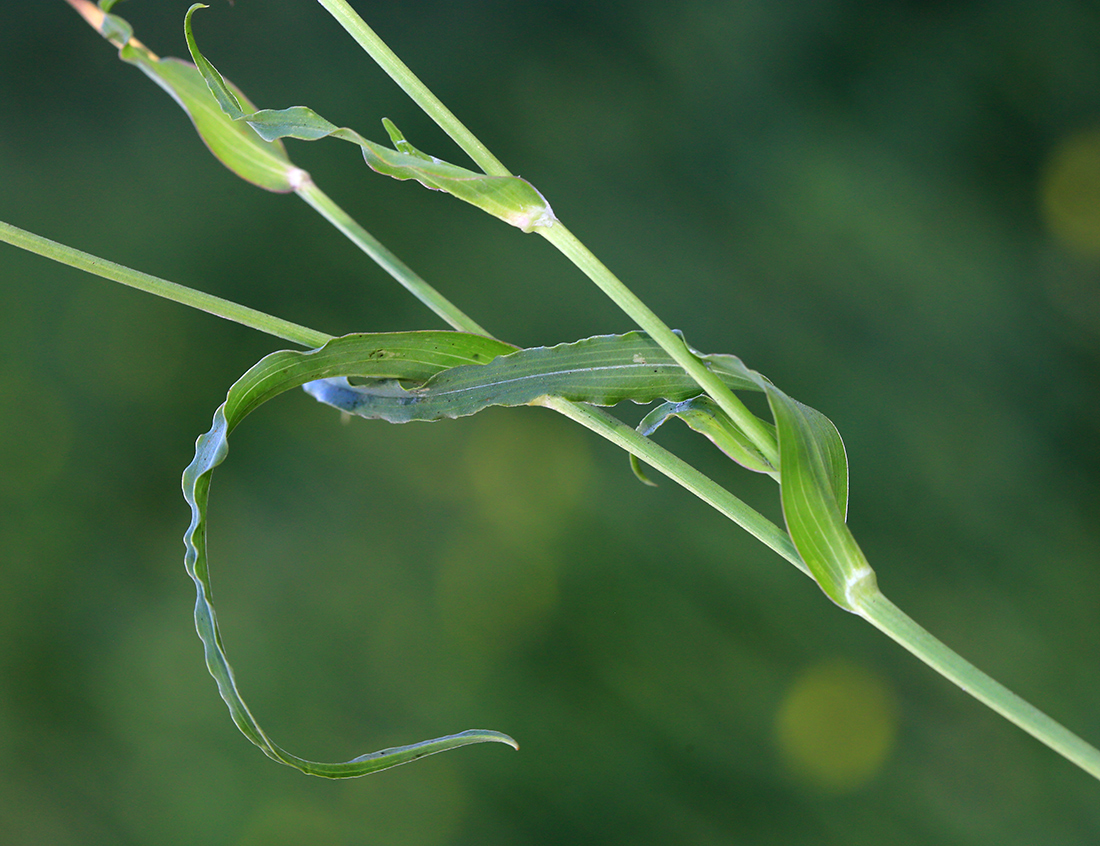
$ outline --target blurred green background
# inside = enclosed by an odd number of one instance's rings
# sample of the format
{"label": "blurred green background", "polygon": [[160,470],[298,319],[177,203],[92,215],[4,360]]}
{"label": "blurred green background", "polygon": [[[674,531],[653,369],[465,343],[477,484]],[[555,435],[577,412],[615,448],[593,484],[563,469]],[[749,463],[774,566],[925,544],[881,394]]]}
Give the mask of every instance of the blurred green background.
{"label": "blurred green background", "polygon": [[[1100,842],[1100,785],[951,686],[868,626],[838,610],[803,576],[673,484],[639,486],[618,450],[543,409],[499,410],[431,426],[352,422],[294,392],[264,408],[240,430],[213,487],[212,574],[228,652],[251,708],[276,740],[302,756],[328,761],[477,726],[510,732],[522,750],[478,745],[350,783],[315,780],[268,761],[235,730],[202,663],[180,540],[188,519],[178,477],[232,380],[280,342],[0,245],[0,761],[0,842],[16,844],[754,844],[1083,844]],[[1100,731],[1100,10],[1088,2],[544,2],[358,2],[383,37],[509,166],[538,185],[570,228],[699,350],[736,353],[791,394],[830,415],[846,439],[852,470],[851,524],[889,596],[950,645],[1095,744]],[[207,154],[176,105],[58,1],[6,5],[0,35],[0,218],[105,257],[334,333],[440,327],[438,322],[295,198],[265,193],[238,181]],[[447,197],[370,174],[350,144],[291,144],[292,158],[378,237],[499,337],[527,346],[631,329],[628,319],[547,246]],[[220,69],[263,107],[304,104],[377,140],[386,115],[421,149],[461,162],[461,156],[313,2],[239,0],[197,17],[198,38]],[[659,439],[778,519],[775,485],[746,475],[673,423]],[[183,55],[183,1],[121,5],[142,40],[161,55]]]}

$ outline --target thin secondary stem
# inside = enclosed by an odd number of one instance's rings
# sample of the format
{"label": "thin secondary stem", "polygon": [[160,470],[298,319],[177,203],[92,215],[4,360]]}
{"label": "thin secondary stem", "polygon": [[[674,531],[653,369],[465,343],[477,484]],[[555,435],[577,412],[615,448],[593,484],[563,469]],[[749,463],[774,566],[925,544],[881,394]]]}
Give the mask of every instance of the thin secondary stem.
{"label": "thin secondary stem", "polygon": [[719,406],[745,433],[773,466],[779,467],[778,455],[774,439],[765,426],[733,393],[717,375],[708,370],[677,335],[559,221],[550,226],[540,227],[536,230],[568,258],[649,335],[696,381]]}
{"label": "thin secondary stem", "polygon": [[510,172],[488,149],[416,76],[378,36],[345,0],[319,0],[319,2],[416,104],[449,135],[486,174],[498,176],[511,176]]}
{"label": "thin secondary stem", "polygon": [[964,659],[929,633],[880,593],[876,592],[860,601],[857,612],[877,628],[932,668],[984,704],[1096,778],[1100,779],[1100,751]]}
{"label": "thin secondary stem", "polygon": [[424,280],[362,227],[308,178],[295,192],[419,300],[456,330],[491,337],[488,332]]}
{"label": "thin secondary stem", "polygon": [[705,475],[675,455],[600,408],[555,397],[547,397],[539,404],[554,410],[575,421],[636,456],[710,505],[807,575],[813,577],[785,531]]}
{"label": "thin secondary stem", "polygon": [[34,253],[112,281],[168,299],[306,347],[315,348],[331,340],[332,336],[233,302],[148,274],[132,269],[54,241],[0,221],[0,240]]}

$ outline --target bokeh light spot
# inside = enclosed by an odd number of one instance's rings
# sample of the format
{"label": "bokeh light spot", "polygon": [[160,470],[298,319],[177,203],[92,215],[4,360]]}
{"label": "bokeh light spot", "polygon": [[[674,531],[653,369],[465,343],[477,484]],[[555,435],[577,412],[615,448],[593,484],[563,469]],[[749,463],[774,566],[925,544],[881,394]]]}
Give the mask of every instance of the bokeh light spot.
{"label": "bokeh light spot", "polygon": [[829,793],[847,793],[861,788],[881,769],[893,746],[897,725],[897,704],[892,689],[883,679],[866,668],[847,661],[829,660],[811,666],[798,676],[787,692],[776,714],[776,740],[781,758],[792,775],[810,787]]}
{"label": "bokeh light spot", "polygon": [[502,409],[482,413],[465,454],[466,490],[479,515],[494,532],[523,546],[533,545],[551,538],[565,529],[574,511],[583,500],[585,485],[591,474],[591,458],[583,433],[546,413],[525,413],[521,410]]}
{"label": "bokeh light spot", "polygon": [[1054,149],[1044,168],[1041,185],[1041,207],[1045,223],[1051,233],[1065,246],[1075,252],[1089,257],[1100,258],[1100,128],[1076,133],[1066,138]]}

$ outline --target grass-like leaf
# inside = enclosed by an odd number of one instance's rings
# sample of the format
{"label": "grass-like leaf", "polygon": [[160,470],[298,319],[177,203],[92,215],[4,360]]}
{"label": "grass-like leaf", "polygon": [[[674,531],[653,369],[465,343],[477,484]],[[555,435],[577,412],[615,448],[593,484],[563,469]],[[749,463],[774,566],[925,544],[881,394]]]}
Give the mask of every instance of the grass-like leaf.
{"label": "grass-like leaf", "polygon": [[409,144],[390,121],[384,119],[384,125],[397,149],[391,149],[366,139],[354,130],[331,123],[308,107],[298,106],[280,110],[257,110],[228,85],[221,75],[199,50],[191,25],[191,19],[195,11],[206,6],[194,3],[185,15],[185,34],[192,57],[217,103],[228,118],[247,125],[269,142],[289,137],[309,141],[332,137],[358,145],[368,166],[374,171],[401,180],[412,179],[431,189],[451,194],[526,232],[555,224],[555,217],[545,198],[527,181],[515,176],[491,176],[454,165],[421,152]]}
{"label": "grass-like leaf", "polygon": [[[283,144],[277,140],[265,140],[246,124],[230,120],[211,96],[203,77],[193,64],[174,58],[160,58],[134,37],[130,25],[116,15],[108,14],[86,0],[67,0],[103,37],[119,48],[119,57],[137,67],[175,99],[187,114],[205,144],[223,164],[241,178],[269,191],[284,193],[295,190],[305,176],[288,158]],[[223,80],[225,90],[250,109],[255,109],[242,92]]]}
{"label": "grass-like leaf", "polygon": [[455,333],[430,332],[380,336],[362,335],[338,339],[310,352],[277,352],[262,359],[232,386],[223,405],[215,413],[212,429],[197,440],[195,457],[183,474],[183,493],[192,510],[192,520],[185,536],[185,566],[196,586],[195,624],[205,649],[207,666],[240,731],[273,759],[309,774],[333,778],[359,777],[436,753],[472,743],[495,741],[518,747],[510,737],[495,731],[473,730],[361,756],[342,763],[320,763],[294,756],[273,742],[258,724],[238,691],[235,677],[225,653],[213,607],[207,555],[207,508],[212,471],[227,455],[229,433],[253,410],[272,397],[309,381],[339,375],[422,381],[448,367],[485,361],[514,348],[486,338]]}
{"label": "grass-like leaf", "polygon": [[[622,335],[599,336],[568,344],[520,350],[499,356],[484,366],[458,366],[436,374],[422,384],[407,389],[391,383],[355,385],[345,378],[329,379],[305,386],[316,399],[358,416],[383,419],[396,423],[468,416],[490,406],[514,406],[536,404],[545,396],[609,407],[625,399],[644,404],[660,399],[685,399],[699,394],[699,386],[657,343],[643,333],[633,332]],[[745,375],[750,372],[734,356],[700,356],[704,363],[732,389],[760,391],[760,384]]]}
{"label": "grass-like leaf", "polygon": [[784,517],[792,540],[818,584],[831,599],[845,609],[858,612],[860,599],[878,593],[874,573],[845,523],[848,491],[848,467],[842,440],[834,425],[821,413],[793,399],[768,383],[766,389],[776,425],[780,452],[781,494]]}

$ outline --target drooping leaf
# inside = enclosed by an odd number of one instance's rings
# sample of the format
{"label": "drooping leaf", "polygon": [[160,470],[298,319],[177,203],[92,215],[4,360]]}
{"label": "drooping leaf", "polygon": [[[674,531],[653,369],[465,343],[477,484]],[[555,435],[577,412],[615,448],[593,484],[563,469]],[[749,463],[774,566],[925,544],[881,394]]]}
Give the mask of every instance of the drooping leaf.
{"label": "drooping leaf", "polygon": [[[140,69],[172,97],[187,114],[204,143],[223,164],[238,176],[266,190],[283,193],[291,191],[309,177],[291,163],[281,141],[262,139],[249,125],[229,119],[212,96],[202,76],[194,65],[174,58],[160,58],[132,36],[132,27],[124,20],[97,7],[86,0],[67,0],[105,38],[119,48],[119,57]],[[227,91],[232,91],[236,99],[250,109],[255,108],[237,88],[223,81]]]}
{"label": "drooping leaf", "polygon": [[307,107],[300,106],[279,110],[257,110],[226,83],[222,76],[200,51],[192,31],[191,18],[195,11],[206,6],[194,4],[185,15],[185,31],[192,58],[220,107],[231,120],[248,125],[269,142],[289,137],[309,141],[332,137],[358,145],[368,166],[377,172],[401,180],[412,179],[431,189],[451,194],[526,232],[555,223],[554,215],[545,198],[527,181],[515,176],[491,176],[454,165],[418,151],[408,143],[393,124],[385,119],[383,123],[397,149],[392,149],[368,140],[353,130],[335,125]]}

